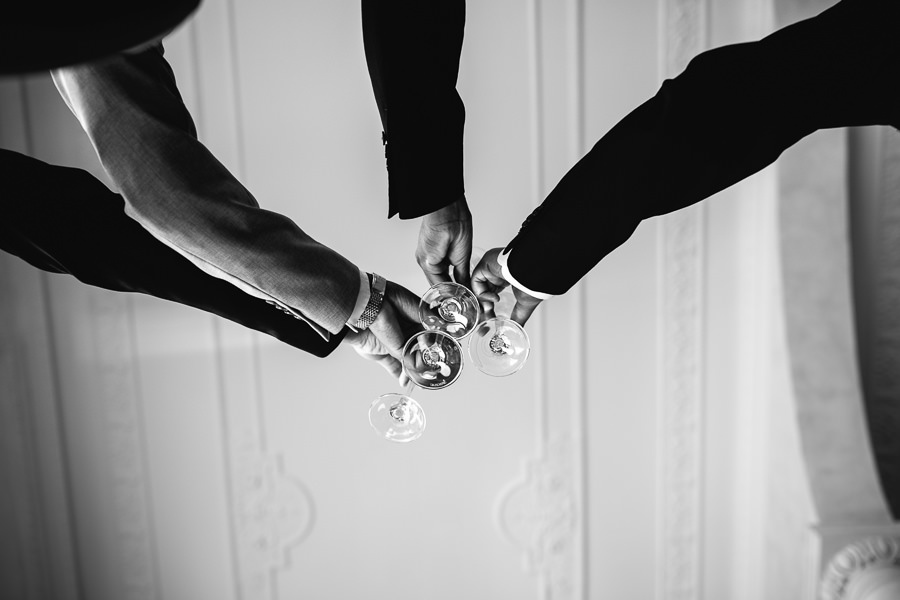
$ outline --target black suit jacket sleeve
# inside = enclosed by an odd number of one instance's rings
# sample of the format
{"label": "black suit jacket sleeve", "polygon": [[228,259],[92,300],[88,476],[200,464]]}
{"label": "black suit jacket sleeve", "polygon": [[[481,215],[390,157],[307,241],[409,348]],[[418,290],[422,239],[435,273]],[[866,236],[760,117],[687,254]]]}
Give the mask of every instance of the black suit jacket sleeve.
{"label": "black suit jacket sleeve", "polygon": [[398,214],[403,219],[414,218],[433,212],[459,199],[463,194],[463,132],[465,115],[464,106],[456,90],[465,19],[465,0],[362,0],[362,16],[364,45],[369,72],[382,122],[388,174],[389,217]]}
{"label": "black suit jacket sleeve", "polygon": [[0,172],[4,175],[3,217],[0,221],[0,248],[45,271],[70,274],[85,283],[114,291],[143,293],[203,310],[272,336],[285,343],[320,357],[330,354],[345,335],[346,330],[325,340],[305,322],[284,313],[262,300],[249,295],[224,280],[208,275],[182,256],[157,240],[124,212],[124,200],[91,175],[81,170],[50,165],[14,152],[0,149]]}
{"label": "black suit jacket sleeve", "polygon": [[530,216],[509,246],[509,270],[524,287],[552,294],[563,294],[611,251],[626,241],[643,219],[675,211],[705,199],[769,165],[787,148],[817,129],[853,125],[900,124],[900,80],[895,73],[900,50],[900,38],[895,31],[900,4],[894,0],[846,0],[814,18],[786,27],[758,42],[728,46],[702,53],[678,77],[664,82],[657,94],[620,121],[568,172],[542,204]]}

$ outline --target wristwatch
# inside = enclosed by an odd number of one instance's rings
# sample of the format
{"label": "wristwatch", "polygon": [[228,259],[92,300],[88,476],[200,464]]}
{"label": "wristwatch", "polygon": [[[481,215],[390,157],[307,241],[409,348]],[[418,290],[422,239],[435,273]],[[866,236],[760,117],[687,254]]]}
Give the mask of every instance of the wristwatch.
{"label": "wristwatch", "polygon": [[367,329],[376,319],[381,309],[383,302],[386,285],[386,280],[375,273],[368,273],[369,284],[370,288],[370,296],[367,304],[357,321],[355,327],[359,330]]}

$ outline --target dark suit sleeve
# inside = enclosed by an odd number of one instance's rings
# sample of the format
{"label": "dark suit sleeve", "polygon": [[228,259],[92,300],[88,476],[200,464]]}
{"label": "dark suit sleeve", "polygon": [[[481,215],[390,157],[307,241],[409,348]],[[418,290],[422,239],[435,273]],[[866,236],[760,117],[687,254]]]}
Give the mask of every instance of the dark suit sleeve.
{"label": "dark suit sleeve", "polygon": [[465,20],[465,0],[422,1],[418,0],[362,0],[363,37],[367,63],[382,123],[388,174],[389,217],[399,214],[401,219],[415,218],[445,207],[463,196],[463,133],[465,114],[463,103],[456,89]]}
{"label": "dark suit sleeve", "polygon": [[843,126],[900,123],[900,91],[894,71],[900,51],[900,38],[891,28],[897,21],[900,3],[881,0],[846,0],[814,18],[781,29],[761,41],[718,48],[698,55],[678,77],[664,82],[657,94],[620,121],[570,170],[524,224],[510,245],[509,270],[524,287],[556,295],[566,292],[598,262],[629,238],[642,220],[674,211],[699,202],[773,163],[784,150],[817,129]]}
{"label": "dark suit sleeve", "polygon": [[325,340],[305,322],[284,313],[262,300],[249,295],[224,280],[208,275],[179,254],[157,240],[124,212],[124,200],[91,175],[81,170],[50,165],[14,152],[0,150],[0,172],[4,175],[3,217],[0,221],[0,248],[45,271],[70,274],[85,283],[113,291],[143,293],[203,310],[272,336],[285,343],[320,357],[330,354],[343,337],[344,331]]}

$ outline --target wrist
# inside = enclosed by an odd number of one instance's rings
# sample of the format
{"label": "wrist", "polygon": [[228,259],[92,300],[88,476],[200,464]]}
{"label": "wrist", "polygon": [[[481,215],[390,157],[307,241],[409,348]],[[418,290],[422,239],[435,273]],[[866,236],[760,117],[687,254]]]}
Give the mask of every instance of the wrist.
{"label": "wrist", "polygon": [[425,215],[424,220],[430,224],[436,224],[471,219],[471,214],[468,208],[465,196],[461,195],[458,199],[445,206]]}

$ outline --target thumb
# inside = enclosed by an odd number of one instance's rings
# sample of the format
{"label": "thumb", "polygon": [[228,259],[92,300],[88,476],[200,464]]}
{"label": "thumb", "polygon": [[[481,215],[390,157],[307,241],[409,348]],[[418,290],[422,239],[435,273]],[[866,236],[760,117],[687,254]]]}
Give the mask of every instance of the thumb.
{"label": "thumb", "polygon": [[531,316],[541,302],[541,300],[515,289],[516,302],[511,312],[511,319],[523,326]]}
{"label": "thumb", "polygon": [[469,259],[467,258],[460,263],[454,264],[453,273],[455,282],[460,284],[466,287],[470,287],[470,280]]}

